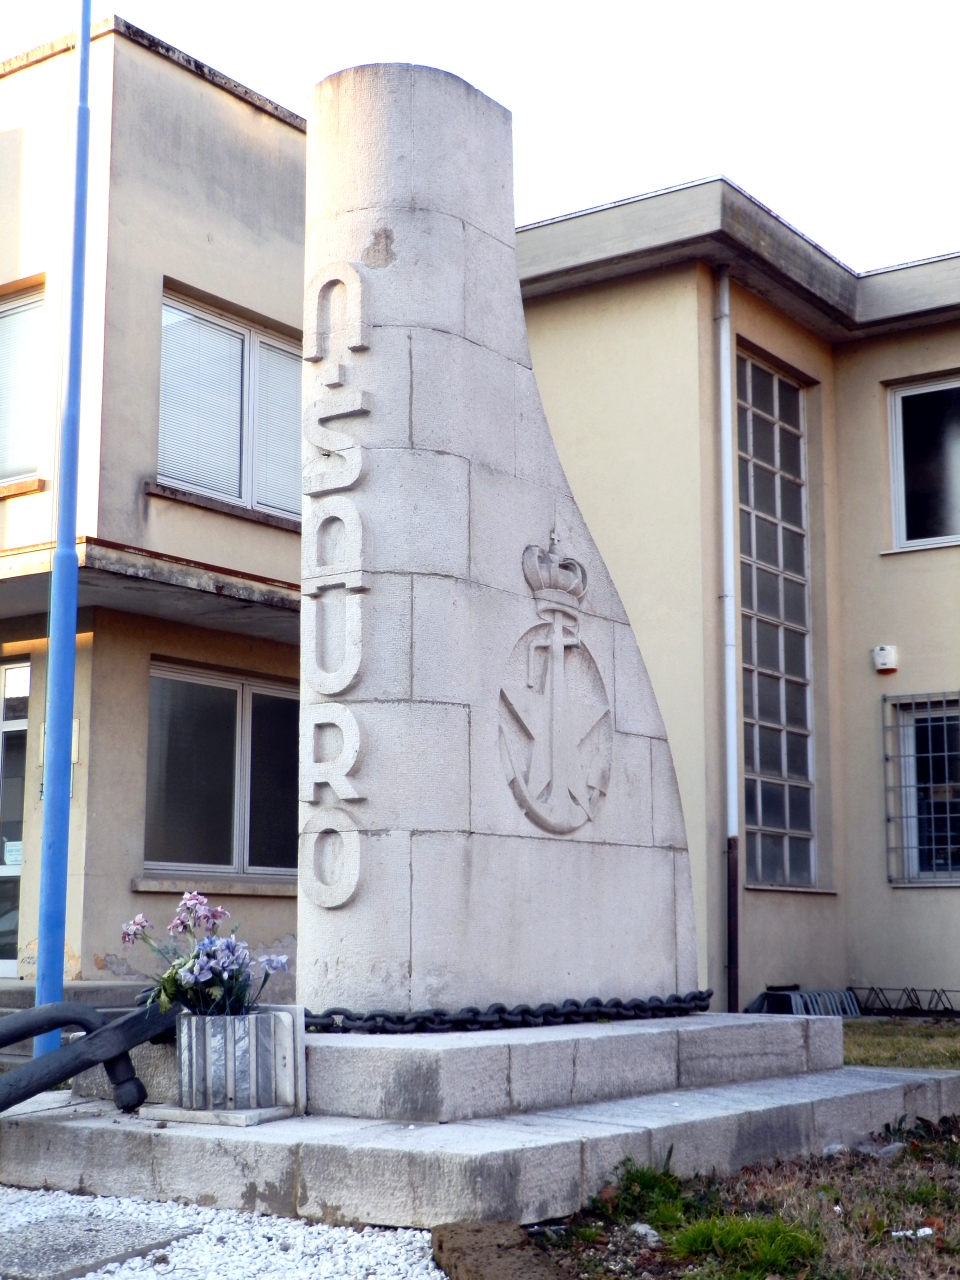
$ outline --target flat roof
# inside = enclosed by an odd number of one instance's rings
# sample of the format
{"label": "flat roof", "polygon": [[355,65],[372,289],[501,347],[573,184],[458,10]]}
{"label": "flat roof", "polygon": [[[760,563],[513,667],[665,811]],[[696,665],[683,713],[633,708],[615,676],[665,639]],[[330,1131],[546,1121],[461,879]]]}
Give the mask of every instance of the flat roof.
{"label": "flat roof", "polygon": [[[306,132],[306,122],[304,118],[227,76],[188,54],[142,30],[121,17],[114,15],[94,24],[91,29],[91,39],[95,40],[111,34],[117,34],[173,62],[217,87],[302,132]],[[0,79],[25,68],[74,49],[76,45],[76,32],[37,47],[0,63]]]}
{"label": "flat roof", "polygon": [[960,317],[960,252],[858,274],[728,179],[714,177],[518,228],[518,261],[524,297],[530,298],[699,260],[713,266],[728,265],[732,278],[833,342]]}
{"label": "flat roof", "polygon": [[[518,267],[524,298],[534,298],[694,261],[728,266],[732,278],[830,341],[841,341],[960,318],[960,252],[858,274],[731,181],[720,175],[520,227],[517,236]],[[305,119],[115,15],[93,26],[92,39],[117,34],[172,62],[302,133],[307,129]],[[69,35],[0,63],[0,78],[75,48],[76,35]]]}

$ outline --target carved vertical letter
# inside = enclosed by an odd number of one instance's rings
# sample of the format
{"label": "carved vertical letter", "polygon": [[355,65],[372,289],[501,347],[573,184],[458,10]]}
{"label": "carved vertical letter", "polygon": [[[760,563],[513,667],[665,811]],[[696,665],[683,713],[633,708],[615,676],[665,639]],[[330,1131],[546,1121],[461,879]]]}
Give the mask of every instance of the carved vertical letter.
{"label": "carved vertical letter", "polygon": [[[351,711],[344,704],[326,703],[303,707],[301,712],[300,777],[300,800],[307,803],[315,803],[322,798],[317,793],[321,785],[328,785],[340,800],[358,800],[362,798],[346,776],[355,765],[360,749],[359,727]],[[340,745],[323,759],[330,746],[322,741],[324,729],[339,731]]]}

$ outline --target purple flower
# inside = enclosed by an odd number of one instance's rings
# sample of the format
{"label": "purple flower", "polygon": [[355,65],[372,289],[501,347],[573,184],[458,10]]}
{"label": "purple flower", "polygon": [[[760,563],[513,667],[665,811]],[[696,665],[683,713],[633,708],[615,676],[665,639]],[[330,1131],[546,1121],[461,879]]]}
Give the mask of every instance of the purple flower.
{"label": "purple flower", "polygon": [[210,954],[214,968],[224,977],[228,977],[236,973],[246,970],[250,963],[248,947],[245,943],[238,941],[232,936],[217,939],[215,945]]}
{"label": "purple flower", "polygon": [[269,955],[259,957],[259,963],[263,966],[267,973],[287,972],[287,961],[288,957],[285,955]]}
{"label": "purple flower", "polygon": [[141,912],[131,921],[122,926],[121,936],[123,945],[133,945],[139,938],[143,936],[144,931],[152,927],[143,914]]}

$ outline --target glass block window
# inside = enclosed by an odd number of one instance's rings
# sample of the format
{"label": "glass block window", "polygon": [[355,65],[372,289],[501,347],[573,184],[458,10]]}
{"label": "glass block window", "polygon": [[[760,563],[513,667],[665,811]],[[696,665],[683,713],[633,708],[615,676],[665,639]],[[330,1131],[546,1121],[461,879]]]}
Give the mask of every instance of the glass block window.
{"label": "glass block window", "polygon": [[960,694],[955,692],[884,698],[885,777],[888,874],[891,881],[914,882],[960,879]]}
{"label": "glass block window", "polygon": [[815,882],[810,685],[808,558],[806,531],[805,460],[800,387],[749,357],[738,356],[737,367],[744,743],[744,809],[746,833],[746,874],[748,883],[809,887]]}
{"label": "glass block window", "polygon": [[162,308],[161,372],[158,459],[158,479],[169,484],[258,509],[299,516],[301,509],[301,354],[252,328],[195,310],[180,302],[165,301]]}

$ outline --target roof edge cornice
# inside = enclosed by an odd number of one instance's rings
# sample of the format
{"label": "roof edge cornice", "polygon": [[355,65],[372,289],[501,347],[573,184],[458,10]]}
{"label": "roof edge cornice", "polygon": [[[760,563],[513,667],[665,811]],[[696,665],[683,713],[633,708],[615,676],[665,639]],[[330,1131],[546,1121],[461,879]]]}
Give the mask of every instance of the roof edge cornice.
{"label": "roof edge cornice", "polygon": [[[170,61],[259,110],[302,132],[306,132],[306,120],[295,113],[227,76],[188,54],[142,30],[121,17],[115,15],[94,24],[91,30],[91,39],[96,40],[112,34],[120,36]],[[76,45],[76,34],[74,33],[37,47],[0,63],[0,79],[74,49]]]}
{"label": "roof edge cornice", "polygon": [[524,297],[533,298],[605,281],[701,261],[710,266],[728,265],[732,278],[830,341],[848,340],[878,333],[960,318],[960,253],[862,273],[851,269],[731,181],[719,175],[519,228],[517,239],[519,269]]}

